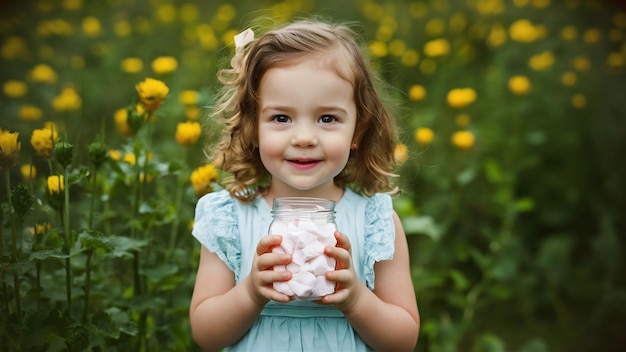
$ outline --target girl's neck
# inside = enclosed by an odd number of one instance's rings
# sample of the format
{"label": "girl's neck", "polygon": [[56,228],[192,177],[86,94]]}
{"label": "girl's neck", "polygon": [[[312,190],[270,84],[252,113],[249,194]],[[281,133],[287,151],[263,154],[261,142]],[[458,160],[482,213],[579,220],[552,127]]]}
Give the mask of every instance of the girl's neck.
{"label": "girl's neck", "polygon": [[281,197],[311,197],[328,199],[337,202],[341,199],[344,193],[344,188],[339,187],[335,185],[331,188],[326,191],[316,190],[301,191],[293,190],[286,192],[278,190],[274,187],[269,186],[262,194],[263,198],[271,204],[274,198]]}

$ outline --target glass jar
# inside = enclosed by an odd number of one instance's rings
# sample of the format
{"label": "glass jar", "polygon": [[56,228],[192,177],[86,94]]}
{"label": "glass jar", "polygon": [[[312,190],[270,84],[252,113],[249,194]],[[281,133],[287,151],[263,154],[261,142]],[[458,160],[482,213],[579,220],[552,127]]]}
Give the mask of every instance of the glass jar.
{"label": "glass jar", "polygon": [[326,295],[334,292],[335,284],[325,278],[325,272],[335,270],[335,259],[324,255],[325,246],[336,246],[336,240],[333,233],[337,230],[335,222],[335,202],[327,199],[303,197],[283,197],[273,199],[272,215],[273,219],[268,230],[269,234],[282,235],[282,241],[280,246],[274,247],[273,252],[290,254],[292,258],[292,262],[286,265],[275,266],[274,271],[290,271],[293,275],[288,282],[274,282],[274,288],[296,300],[316,300]]}

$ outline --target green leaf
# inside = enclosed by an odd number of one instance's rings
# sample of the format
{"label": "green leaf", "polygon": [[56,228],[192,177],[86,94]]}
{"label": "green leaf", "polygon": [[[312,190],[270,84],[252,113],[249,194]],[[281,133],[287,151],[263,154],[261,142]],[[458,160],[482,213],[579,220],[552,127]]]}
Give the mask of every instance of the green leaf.
{"label": "green leaf", "polygon": [[403,219],[402,218],[402,222],[405,232],[409,235],[421,234],[430,237],[434,241],[438,241],[441,237],[441,230],[437,225],[432,217],[428,216],[410,216]]}
{"label": "green leaf", "polygon": [[500,167],[496,160],[495,160],[491,158],[485,161],[484,166],[485,174],[488,180],[492,183],[498,183],[502,181],[502,172]]}
{"label": "green leaf", "polygon": [[542,272],[552,281],[556,283],[566,283],[570,270],[570,255],[574,246],[574,240],[566,235],[560,235],[554,237],[548,238],[542,242],[538,258],[538,265]]}
{"label": "green leaf", "polygon": [[453,282],[456,290],[459,291],[465,290],[469,285],[470,283],[463,273],[457,270],[452,269],[449,274],[449,275]]}
{"label": "green leaf", "polygon": [[78,240],[81,244],[82,248],[95,250],[98,249],[102,249],[109,253],[112,249],[112,245],[109,238],[105,237],[103,233],[99,231],[90,230],[81,232],[78,236]]}
{"label": "green leaf", "polygon": [[144,270],[145,275],[150,281],[154,283],[158,283],[166,277],[177,273],[179,269],[177,265],[171,264],[167,264],[159,266],[153,268]]}
{"label": "green leaf", "polygon": [[70,256],[66,254],[60,249],[43,249],[45,250],[41,250],[33,251],[30,255],[30,260],[43,260],[51,258],[60,259],[64,259],[69,257]]}
{"label": "green leaf", "polygon": [[520,352],[547,352],[549,351],[548,347],[546,343],[543,339],[539,338],[534,338],[529,341],[524,345],[522,347],[519,351]]}
{"label": "green leaf", "polygon": [[128,312],[124,311],[117,307],[111,307],[105,310],[97,312],[92,319],[92,323],[96,328],[97,331],[102,335],[116,340],[120,337],[122,333],[132,336],[136,335],[138,330],[135,322],[132,321]]}
{"label": "green leaf", "polygon": [[518,199],[515,203],[515,207],[518,212],[526,212],[531,211],[534,209],[535,205],[534,201],[532,198],[528,197]]}
{"label": "green leaf", "polygon": [[457,182],[461,185],[463,186],[468,184],[473,181],[476,175],[475,168],[471,167],[464,170],[460,173],[457,176]]}
{"label": "green leaf", "polygon": [[517,258],[510,255],[500,257],[494,261],[493,266],[490,271],[492,277],[499,281],[506,281],[510,280],[515,277],[518,272],[517,267]]}
{"label": "green leaf", "polygon": [[128,237],[122,236],[110,236],[106,238],[111,247],[111,256],[118,258],[133,258],[133,253],[138,251],[147,245],[149,242],[148,240],[144,240],[134,239]]}
{"label": "green leaf", "polygon": [[506,350],[504,341],[496,335],[491,333],[485,333],[480,335],[473,348],[472,351],[477,352],[505,352]]}

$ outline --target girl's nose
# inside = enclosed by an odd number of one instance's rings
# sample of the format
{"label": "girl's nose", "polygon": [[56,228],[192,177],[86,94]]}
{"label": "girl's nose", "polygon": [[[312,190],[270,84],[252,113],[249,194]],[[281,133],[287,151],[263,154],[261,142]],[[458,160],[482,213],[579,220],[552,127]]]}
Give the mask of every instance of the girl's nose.
{"label": "girl's nose", "polygon": [[291,144],[295,146],[302,147],[308,147],[317,145],[318,141],[315,131],[314,126],[310,126],[307,124],[300,124],[294,128],[294,133],[291,140]]}

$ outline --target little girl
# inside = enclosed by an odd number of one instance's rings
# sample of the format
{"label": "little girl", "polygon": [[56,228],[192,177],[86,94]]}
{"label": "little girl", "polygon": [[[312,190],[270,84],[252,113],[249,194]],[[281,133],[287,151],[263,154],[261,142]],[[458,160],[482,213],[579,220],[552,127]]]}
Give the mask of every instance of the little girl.
{"label": "little girl", "polygon": [[[248,30],[235,37],[236,53],[229,68],[218,75],[225,87],[213,115],[224,122],[224,133],[215,154],[222,162],[223,171],[231,177],[224,180],[225,190],[204,195],[197,203],[193,235],[201,244],[201,254],[190,309],[190,318],[194,340],[206,350],[273,351],[323,351],[414,350],[418,338],[419,316],[410,273],[408,248],[403,228],[393,209],[390,195],[395,189],[390,180],[394,167],[395,125],[376,92],[372,75],[350,30],[345,26],[309,21],[298,21],[269,32],[255,40],[253,32]],[[273,283],[289,281],[292,273],[272,269],[291,263],[291,255],[271,251],[283,240],[280,234],[267,234],[271,219],[271,205],[275,197],[322,197],[336,202],[337,245],[324,247],[324,255],[335,260],[336,268],[325,273],[325,278],[335,284],[335,291],[316,301],[295,300],[274,289]]]}

